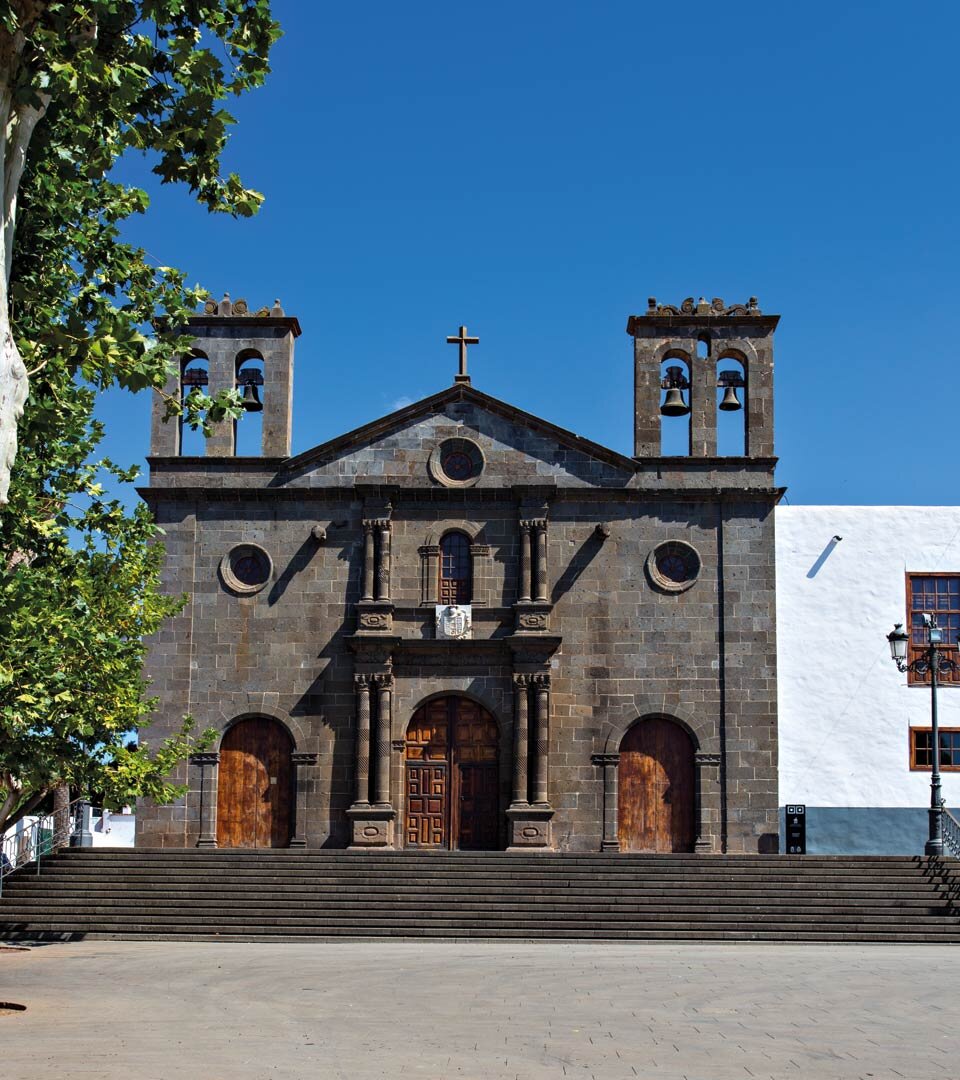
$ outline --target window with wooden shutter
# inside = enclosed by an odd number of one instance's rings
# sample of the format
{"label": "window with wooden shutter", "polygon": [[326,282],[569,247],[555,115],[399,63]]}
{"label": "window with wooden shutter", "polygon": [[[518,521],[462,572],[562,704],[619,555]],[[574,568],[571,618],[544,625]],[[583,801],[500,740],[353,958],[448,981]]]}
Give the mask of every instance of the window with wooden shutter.
{"label": "window with wooden shutter", "polygon": [[439,592],[438,599],[440,604],[451,605],[470,604],[472,594],[472,575],[470,545],[470,539],[462,532],[450,532],[443,537],[440,545]]}

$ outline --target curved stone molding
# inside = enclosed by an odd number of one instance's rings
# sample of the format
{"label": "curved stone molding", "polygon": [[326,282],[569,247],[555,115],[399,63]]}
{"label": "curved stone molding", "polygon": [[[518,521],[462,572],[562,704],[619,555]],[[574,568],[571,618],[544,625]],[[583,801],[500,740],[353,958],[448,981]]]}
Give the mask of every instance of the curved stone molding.
{"label": "curved stone molding", "polygon": [[[651,584],[660,591],[669,594],[678,594],[690,589],[699,579],[703,566],[703,560],[698,550],[686,541],[671,539],[658,544],[649,553],[645,563],[646,574]],[[676,566],[676,570],[667,570],[667,565]]]}
{"label": "curved stone molding", "polygon": [[231,592],[241,596],[248,596],[258,593],[269,583],[273,576],[273,564],[269,553],[260,545],[246,542],[232,546],[219,563],[219,571],[222,582]]}
{"label": "curved stone molding", "polygon": [[234,711],[223,708],[220,712],[220,731],[215,744],[218,752],[224,736],[231,727],[242,720],[260,717],[266,717],[277,720],[284,726],[293,741],[293,753],[308,752],[303,749],[305,744],[311,741],[299,722],[278,708],[265,704],[258,704],[248,701],[247,707]]}
{"label": "curved stone molding", "polygon": [[658,700],[640,695],[635,695],[631,703],[626,702],[621,707],[619,716],[610,717],[601,729],[602,746],[595,752],[605,754],[617,754],[624,735],[637,722],[650,716],[661,716],[678,723],[692,739],[695,753],[719,753],[719,739],[713,723],[696,716],[690,709],[662,698]]}
{"label": "curved stone molding", "polygon": [[[479,444],[473,440],[462,436],[443,440],[432,452],[428,461],[428,470],[430,475],[437,483],[449,488],[466,488],[475,485],[481,476],[485,465],[485,457]],[[469,462],[469,469],[461,474],[445,467],[445,458],[455,455],[457,462]]]}

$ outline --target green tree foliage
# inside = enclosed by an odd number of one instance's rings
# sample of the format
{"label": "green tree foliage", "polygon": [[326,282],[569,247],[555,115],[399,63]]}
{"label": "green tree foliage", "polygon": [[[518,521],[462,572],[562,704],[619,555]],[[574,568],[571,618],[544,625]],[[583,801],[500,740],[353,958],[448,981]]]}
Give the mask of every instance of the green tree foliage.
{"label": "green tree foliage", "polygon": [[[104,495],[103,479],[131,483],[136,473],[94,458],[103,431],[92,417],[97,391],[115,386],[161,393],[189,341],[182,327],[203,296],[177,269],[153,265],[144,251],[122,241],[122,223],[149,206],[145,191],[117,182],[111,170],[124,153],[144,152],[161,181],[183,183],[209,210],[243,216],[255,214],[262,197],[221,171],[221,157],[233,119],[223,106],[228,97],[261,84],[268,70],[267,56],[280,32],[264,0],[0,0],[0,148],[3,236],[0,248],[0,752],[0,828],[36,804],[57,782],[84,785],[122,801],[140,793],[167,800],[177,791],[163,780],[192,744],[188,725],[178,737],[148,750],[124,748],[124,734],[144,723],[151,706],[142,677],[143,638],[183,603],[160,593],[158,532],[142,506],[131,513]],[[167,413],[199,427],[240,413],[238,395],[231,392],[167,399]]]}

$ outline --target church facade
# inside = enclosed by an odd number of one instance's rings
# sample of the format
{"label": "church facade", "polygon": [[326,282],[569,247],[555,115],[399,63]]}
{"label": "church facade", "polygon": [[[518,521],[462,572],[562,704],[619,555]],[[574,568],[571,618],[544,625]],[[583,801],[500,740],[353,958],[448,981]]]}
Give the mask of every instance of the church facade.
{"label": "church facade", "polygon": [[[169,393],[239,386],[263,423],[260,455],[236,456],[238,422],[218,425],[200,457],[184,453],[183,432],[154,405],[149,485],[140,490],[166,535],[166,586],[190,601],[151,642],[148,670],[160,706],[145,742],[176,729],[185,713],[219,733],[213,747],[183,763],[175,779],[189,790],[171,806],[138,808],[137,844],[144,847],[305,848],[604,851],[776,852],[778,840],[774,506],[772,342],[778,318],[747,305],[688,300],[676,307],[655,303],[627,321],[635,376],[633,457],[591,442],[475,389],[466,370],[467,331],[459,329],[460,372],[447,389],[297,455],[290,454],[294,344],[301,327],[277,305],[254,314],[226,299],[190,321],[196,344]],[[743,417],[739,453],[718,454],[718,419]],[[661,428],[682,424],[686,453],[664,454]]]}

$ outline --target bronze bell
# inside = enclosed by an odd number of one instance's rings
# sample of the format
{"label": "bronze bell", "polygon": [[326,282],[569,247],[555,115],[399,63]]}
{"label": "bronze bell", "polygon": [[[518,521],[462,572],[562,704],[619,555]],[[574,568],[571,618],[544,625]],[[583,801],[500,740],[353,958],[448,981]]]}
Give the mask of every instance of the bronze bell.
{"label": "bronze bell", "polygon": [[722,411],[735,411],[739,410],[743,407],[736,394],[736,388],[732,385],[728,385],[725,389],[723,397],[718,407]]}
{"label": "bronze bell", "polygon": [[244,409],[249,412],[259,412],[263,410],[263,405],[259,397],[257,386],[251,383],[245,384],[241,403]]}
{"label": "bronze bell", "polygon": [[661,414],[665,416],[682,416],[686,415],[690,412],[690,408],[684,400],[682,390],[675,387],[667,388],[665,400],[660,409]]}

